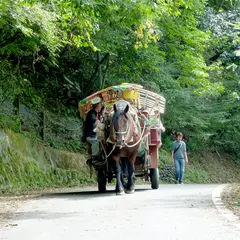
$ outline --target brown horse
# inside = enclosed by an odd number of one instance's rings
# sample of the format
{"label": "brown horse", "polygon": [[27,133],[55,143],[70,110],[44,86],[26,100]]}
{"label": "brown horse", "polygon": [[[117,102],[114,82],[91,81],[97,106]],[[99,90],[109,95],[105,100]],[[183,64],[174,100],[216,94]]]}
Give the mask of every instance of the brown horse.
{"label": "brown horse", "polygon": [[116,194],[124,194],[124,187],[122,173],[121,162],[121,158],[128,158],[128,163],[127,165],[128,169],[128,181],[126,186],[126,193],[133,193],[134,191],[135,183],[134,166],[141,140],[141,131],[137,124],[138,118],[133,116],[136,116],[136,112],[128,110],[130,109],[129,103],[123,100],[121,100],[114,104],[114,112],[110,120],[110,134],[108,140],[108,152],[113,160],[116,162],[116,180],[117,178],[116,187]]}

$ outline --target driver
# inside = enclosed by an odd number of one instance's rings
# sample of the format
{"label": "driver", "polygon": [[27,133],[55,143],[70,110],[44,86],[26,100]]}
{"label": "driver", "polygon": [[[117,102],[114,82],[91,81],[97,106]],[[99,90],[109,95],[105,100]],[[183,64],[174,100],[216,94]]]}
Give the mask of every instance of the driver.
{"label": "driver", "polygon": [[100,98],[97,97],[92,100],[92,108],[88,113],[86,117],[86,138],[87,142],[91,145],[92,161],[97,160],[99,153],[99,144],[96,133],[94,130],[100,121],[100,114],[99,114],[101,110],[101,98]]}

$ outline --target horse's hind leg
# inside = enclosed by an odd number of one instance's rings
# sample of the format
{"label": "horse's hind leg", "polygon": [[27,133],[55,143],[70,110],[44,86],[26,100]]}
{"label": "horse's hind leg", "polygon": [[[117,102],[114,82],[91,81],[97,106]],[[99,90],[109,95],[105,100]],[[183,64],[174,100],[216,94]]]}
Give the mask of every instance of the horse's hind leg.
{"label": "horse's hind leg", "polygon": [[117,195],[121,195],[124,194],[124,189],[121,179],[121,174],[122,176],[121,171],[121,167],[118,161],[116,161],[116,180],[117,178],[116,187],[116,193]]}

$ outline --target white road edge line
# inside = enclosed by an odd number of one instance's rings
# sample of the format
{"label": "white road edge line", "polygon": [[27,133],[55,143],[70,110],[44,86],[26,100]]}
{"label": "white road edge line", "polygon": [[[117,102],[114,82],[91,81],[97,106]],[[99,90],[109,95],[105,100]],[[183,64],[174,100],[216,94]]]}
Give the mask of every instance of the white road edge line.
{"label": "white road edge line", "polygon": [[213,190],[212,195],[212,200],[214,204],[217,209],[229,222],[240,230],[240,222],[238,217],[233,214],[233,212],[227,209],[222,201],[221,196],[221,194],[226,186],[228,185],[226,184],[222,184]]}

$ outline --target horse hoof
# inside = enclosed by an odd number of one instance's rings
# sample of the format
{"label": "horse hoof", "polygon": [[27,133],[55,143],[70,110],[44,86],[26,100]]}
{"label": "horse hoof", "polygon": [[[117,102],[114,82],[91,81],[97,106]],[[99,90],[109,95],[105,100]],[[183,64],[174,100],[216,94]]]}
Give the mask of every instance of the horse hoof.
{"label": "horse hoof", "polygon": [[133,189],[131,190],[126,190],[126,193],[128,194],[132,194],[136,191]]}
{"label": "horse hoof", "polygon": [[125,193],[123,190],[121,191],[116,192],[116,195],[124,195]]}

